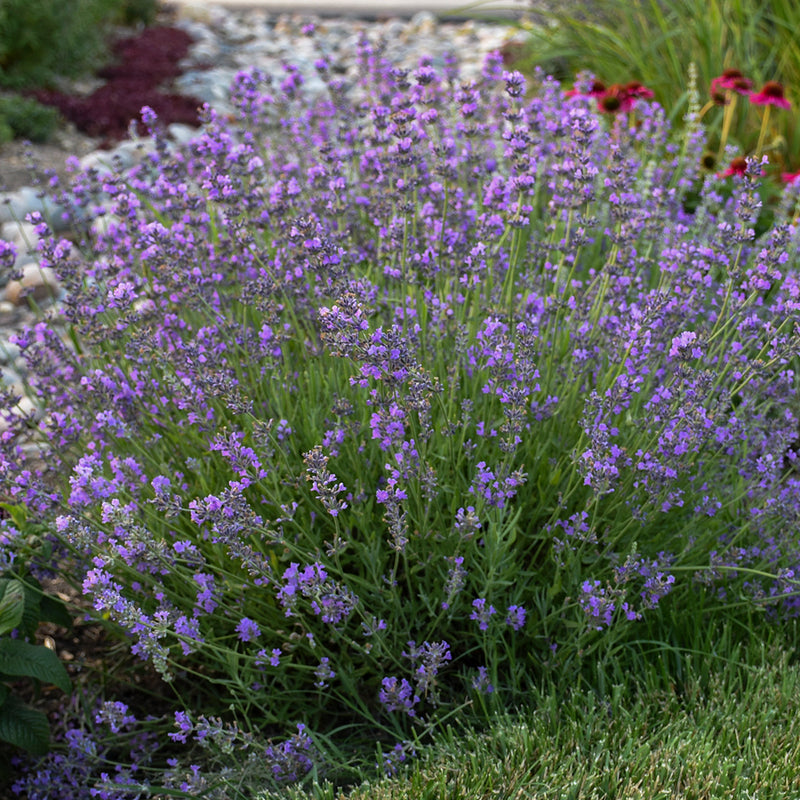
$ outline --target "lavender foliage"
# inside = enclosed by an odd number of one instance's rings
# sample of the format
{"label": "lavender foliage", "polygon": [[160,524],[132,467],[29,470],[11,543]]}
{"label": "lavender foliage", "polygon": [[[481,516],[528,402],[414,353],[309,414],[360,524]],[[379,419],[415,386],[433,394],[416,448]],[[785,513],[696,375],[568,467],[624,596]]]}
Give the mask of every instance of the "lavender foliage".
{"label": "lavender foliage", "polygon": [[[129,176],[76,175],[67,197],[76,214],[75,243],[42,235],[40,261],[56,270],[69,291],[61,321],[43,322],[19,337],[40,420],[4,399],[0,473],[11,497],[50,522],[73,553],[74,574],[96,614],[106,617],[166,682],[198,674],[209,716],[179,708],[177,744],[211,740],[222,750],[265,729],[282,730],[292,744],[266,748],[278,783],[296,779],[324,761],[309,732],[358,722],[386,745],[383,766],[391,772],[411,749],[407,738],[479,693],[488,709],[525,697],[525,675],[569,674],[586,648],[610,647],[669,602],[691,604],[699,591],[745,599],[780,619],[796,615],[800,478],[797,471],[798,226],[790,211],[757,239],[758,167],[727,179],[698,176],[701,203],[691,210],[684,201],[702,151],[702,136],[674,140],[661,108],[642,99],[627,113],[602,116],[586,96],[566,96],[544,77],[531,91],[493,55],[478,81],[459,82],[453,64],[401,73],[382,61],[377,46],[363,41],[361,91],[347,99],[327,63],[319,64],[328,95],[306,102],[298,71],[276,87],[257,72],[238,75],[232,94],[240,116],[231,122],[206,109],[203,133],[184,150],[171,150],[151,114],[144,115],[160,147]],[[174,787],[200,792],[202,776],[175,767]],[[110,209],[91,235],[81,225],[102,196]],[[35,429],[41,459],[31,465],[19,442]],[[241,730],[216,717],[233,707]]]}

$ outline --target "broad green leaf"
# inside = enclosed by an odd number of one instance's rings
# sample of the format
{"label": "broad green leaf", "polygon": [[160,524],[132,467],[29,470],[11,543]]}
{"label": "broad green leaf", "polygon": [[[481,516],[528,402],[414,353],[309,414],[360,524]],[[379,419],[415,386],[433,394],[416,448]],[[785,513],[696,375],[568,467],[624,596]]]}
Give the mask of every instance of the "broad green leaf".
{"label": "broad green leaf", "polygon": [[11,676],[30,677],[55,685],[67,694],[70,690],[71,686],[69,677],[63,665],[53,651],[43,646],[38,646],[20,640],[0,639],[0,672]]}
{"label": "broad green leaf", "polygon": [[22,622],[25,602],[22,583],[13,579],[0,579],[0,635],[6,634],[19,627]]}
{"label": "broad green leaf", "polygon": [[27,516],[27,512],[24,505],[17,505],[4,502],[0,502],[0,507],[8,513],[14,525],[18,528],[22,528],[25,524]]}
{"label": "broad green leaf", "polygon": [[49,749],[49,728],[46,716],[42,713],[29,708],[12,694],[0,708],[0,740],[17,746],[34,755],[45,755]]}
{"label": "broad green leaf", "polygon": [[23,586],[24,600],[23,615],[21,629],[25,637],[32,637],[37,629],[40,619],[40,604],[42,593],[33,589],[28,586]]}
{"label": "broad green leaf", "polygon": [[73,620],[65,605],[61,600],[46,594],[41,596],[40,609],[40,621],[47,621],[66,628],[72,628]]}
{"label": "broad green leaf", "polygon": [[10,688],[4,684],[0,683],[0,707],[4,704],[10,693]]}

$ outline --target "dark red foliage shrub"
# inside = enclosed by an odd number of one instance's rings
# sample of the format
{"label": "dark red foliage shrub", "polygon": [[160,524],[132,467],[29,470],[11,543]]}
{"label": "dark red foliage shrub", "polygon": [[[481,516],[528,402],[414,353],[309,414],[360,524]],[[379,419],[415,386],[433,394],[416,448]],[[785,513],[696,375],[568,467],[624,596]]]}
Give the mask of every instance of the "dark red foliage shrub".
{"label": "dark red foliage shrub", "polygon": [[120,40],[113,48],[118,62],[106,66],[98,72],[99,77],[111,80],[126,78],[140,77],[157,84],[176,77],[180,74],[179,62],[187,55],[192,38],[185,32],[176,28],[159,26],[146,29],[139,35]]}
{"label": "dark red foliage shrub", "polygon": [[126,138],[131,120],[139,119],[141,108],[146,105],[151,107],[164,125],[177,122],[193,125],[199,125],[198,110],[202,102],[193,98],[165,92],[159,87],[180,74],[179,61],[185,57],[192,40],[190,36],[180,29],[161,26],[145,29],[141,34],[121,40],[113,47],[118,60],[98,71],[98,76],[106,79],[106,83],[88,96],[78,96],[50,90],[39,90],[33,93],[39,102],[57,107],[63,116],[74,123],[78,129],[89,135],[103,140],[104,147]]}

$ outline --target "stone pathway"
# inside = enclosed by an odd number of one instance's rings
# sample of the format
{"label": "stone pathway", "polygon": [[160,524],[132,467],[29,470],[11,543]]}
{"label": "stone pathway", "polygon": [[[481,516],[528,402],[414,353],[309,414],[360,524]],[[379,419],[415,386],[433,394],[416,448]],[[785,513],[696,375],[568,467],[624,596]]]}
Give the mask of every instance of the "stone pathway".
{"label": "stone pathway", "polygon": [[[432,0],[216,0],[216,5],[233,9],[258,9],[271,13],[292,13],[313,14],[325,17],[357,17],[363,19],[370,19],[394,17],[411,17],[420,12],[430,12],[443,19],[463,19],[514,18],[531,9],[530,0]],[[185,8],[205,5],[203,0],[177,0],[176,5]]]}

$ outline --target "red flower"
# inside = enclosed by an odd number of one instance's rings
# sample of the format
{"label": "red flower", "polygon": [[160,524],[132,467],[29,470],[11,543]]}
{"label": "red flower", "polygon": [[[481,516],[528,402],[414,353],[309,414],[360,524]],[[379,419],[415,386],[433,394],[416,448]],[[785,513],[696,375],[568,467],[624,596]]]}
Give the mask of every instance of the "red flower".
{"label": "red flower", "polygon": [[654,95],[653,91],[646,87],[638,81],[633,81],[626,84],[624,88],[630,98],[651,99],[655,96]]}
{"label": "red flower", "polygon": [[741,95],[750,95],[752,88],[752,81],[744,76],[738,69],[725,69],[721,76],[713,79],[711,83],[711,95],[713,96],[725,90],[734,91]]}
{"label": "red flower", "polygon": [[604,83],[598,80],[594,80],[590,88],[589,96],[594,97],[599,97],[606,91],[606,87]]}
{"label": "red flower", "polygon": [[622,110],[628,110],[628,108],[623,108],[623,103],[630,103],[623,86],[619,84],[614,84],[607,89],[602,95],[598,97],[598,107],[601,112],[608,113],[615,113]]}
{"label": "red flower", "polygon": [[792,173],[781,173],[781,178],[782,182],[788,184],[792,183],[800,177],[800,169],[796,172]]}
{"label": "red flower", "polygon": [[767,81],[764,85],[759,93],[750,95],[750,99],[751,103],[761,105],[772,105],[787,109],[791,107],[790,102],[785,98],[783,86],[778,81]]}
{"label": "red flower", "polygon": [[732,160],[728,169],[723,172],[718,174],[718,177],[728,177],[734,175],[744,175],[747,168],[747,159],[743,157],[737,157]]}
{"label": "red flower", "polygon": [[571,89],[564,92],[565,97],[585,96],[592,97],[600,97],[605,93],[606,89],[605,84],[598,80],[594,80],[588,90],[575,86]]}
{"label": "red flower", "polygon": [[653,99],[654,93],[638,81],[633,81],[624,85],[620,84],[614,84],[598,95],[598,107],[600,111],[606,113],[627,112],[633,109],[637,99]]}

